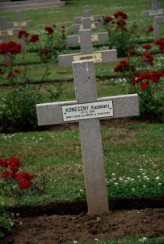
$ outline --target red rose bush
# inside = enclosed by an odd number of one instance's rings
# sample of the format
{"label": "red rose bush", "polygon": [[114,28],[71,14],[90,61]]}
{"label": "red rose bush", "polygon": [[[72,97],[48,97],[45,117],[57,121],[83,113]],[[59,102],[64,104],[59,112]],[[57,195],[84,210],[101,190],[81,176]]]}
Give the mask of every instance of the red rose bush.
{"label": "red rose bush", "polygon": [[32,185],[33,175],[29,172],[20,172],[21,163],[20,159],[15,157],[10,157],[12,158],[4,159],[0,158],[0,187],[1,191],[0,200],[0,238],[4,238],[6,231],[10,230],[14,224],[14,215],[8,208],[11,202],[13,202],[16,198],[16,201],[20,200],[22,195],[26,193],[24,192],[29,189]]}

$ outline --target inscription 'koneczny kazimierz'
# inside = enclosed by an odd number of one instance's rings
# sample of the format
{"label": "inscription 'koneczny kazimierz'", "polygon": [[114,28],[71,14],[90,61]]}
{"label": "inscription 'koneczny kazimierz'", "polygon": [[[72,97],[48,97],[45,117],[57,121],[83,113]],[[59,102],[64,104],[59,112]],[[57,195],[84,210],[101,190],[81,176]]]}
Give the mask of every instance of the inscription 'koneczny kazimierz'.
{"label": "inscription 'koneczny kazimierz'", "polygon": [[78,120],[82,119],[97,118],[104,117],[113,116],[113,110],[112,101],[105,101],[101,102],[96,102],[92,103],[80,104],[64,106],[62,108],[64,121]]}

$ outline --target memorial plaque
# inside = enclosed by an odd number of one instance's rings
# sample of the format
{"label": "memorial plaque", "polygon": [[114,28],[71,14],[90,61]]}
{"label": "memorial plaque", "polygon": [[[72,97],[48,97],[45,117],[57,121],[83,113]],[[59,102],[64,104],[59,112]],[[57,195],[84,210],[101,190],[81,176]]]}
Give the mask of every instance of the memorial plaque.
{"label": "memorial plaque", "polygon": [[63,117],[64,121],[74,121],[84,119],[96,118],[111,117],[113,116],[113,108],[112,101],[104,101],[102,102],[97,102],[82,104],[78,104],[66,106],[62,106]]}
{"label": "memorial plaque", "polygon": [[91,54],[81,55],[73,56],[73,61],[78,61],[87,60],[91,60],[95,63],[102,62],[102,53],[93,53],[95,54]]}
{"label": "memorial plaque", "polygon": [[161,9],[157,10],[153,10],[149,11],[149,16],[151,16],[162,15],[163,14],[163,10]]}
{"label": "memorial plaque", "polygon": [[96,29],[96,24],[95,23],[91,23],[91,29]]}
{"label": "memorial plaque", "polygon": [[5,31],[0,31],[0,36],[13,36],[14,34],[12,30],[3,30]]}
{"label": "memorial plaque", "polygon": [[93,34],[91,37],[92,41],[94,42],[95,41],[99,41],[99,38],[97,34]]}
{"label": "memorial plaque", "polygon": [[13,22],[13,27],[17,28],[18,27],[23,27],[27,26],[27,22],[23,21],[25,22]]}

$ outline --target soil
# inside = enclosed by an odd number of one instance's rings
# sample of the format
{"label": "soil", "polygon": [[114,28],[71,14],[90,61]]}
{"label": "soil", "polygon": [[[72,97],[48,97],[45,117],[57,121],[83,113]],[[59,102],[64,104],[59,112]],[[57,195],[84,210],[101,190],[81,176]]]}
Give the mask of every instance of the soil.
{"label": "soil", "polygon": [[17,218],[12,233],[4,240],[0,241],[0,243],[7,244],[11,243],[18,244],[32,244],[36,243],[43,244],[52,244],[65,243],[69,241],[72,243],[77,243],[74,241],[83,240],[85,244],[85,242],[89,241],[111,239],[116,239],[125,237],[136,236],[141,236],[158,237],[164,235],[164,213],[163,208],[148,208],[140,210],[135,209],[131,210],[119,210],[111,211],[107,214],[100,216],[90,216],[83,212],[79,214],[75,215],[58,215],[42,216],[26,218]]}
{"label": "soil", "polygon": [[[14,209],[14,213],[19,213],[19,216],[15,220],[15,224],[11,233],[8,233],[7,237],[0,241],[1,244],[34,244],[36,243],[43,244],[74,243],[79,240],[83,240],[86,243],[98,240],[120,239],[121,238],[134,236],[158,237],[164,237],[164,198],[158,199],[119,199],[115,202],[110,202],[110,212],[101,216],[90,216],[87,212],[87,206],[86,202],[68,203],[60,203],[48,206],[33,206],[33,208],[25,207]],[[134,122],[133,120],[115,120],[110,124],[106,122],[102,122],[104,126],[121,127],[125,127]],[[51,130],[59,130],[71,129],[78,125],[72,124],[62,126],[57,126],[49,128]],[[135,123],[142,123],[136,120],[135,119]]]}

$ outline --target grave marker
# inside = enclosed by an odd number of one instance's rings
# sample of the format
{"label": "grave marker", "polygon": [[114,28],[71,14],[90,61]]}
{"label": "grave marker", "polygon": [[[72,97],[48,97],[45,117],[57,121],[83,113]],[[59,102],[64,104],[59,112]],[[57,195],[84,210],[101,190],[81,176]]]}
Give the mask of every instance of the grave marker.
{"label": "grave marker", "polygon": [[99,21],[95,22],[92,22],[90,17],[84,17],[86,18],[82,18],[82,23],[77,24],[73,24],[72,26],[72,30],[73,32],[77,32],[84,29],[98,29],[103,28],[103,23]]}
{"label": "grave marker", "polygon": [[156,40],[156,36],[157,36],[161,35],[159,33],[159,25],[158,21],[155,21],[155,16],[158,16],[164,14],[164,9],[160,8],[159,7],[158,0],[152,0],[152,9],[150,10],[143,11],[143,16],[146,17],[152,17],[150,16],[154,17],[153,23],[153,27],[155,40]]}
{"label": "grave marker", "polygon": [[[103,33],[99,33],[93,34],[91,36],[92,42],[104,42],[109,40],[109,36],[108,32],[101,32]],[[67,47],[69,47],[76,44],[80,43],[80,36],[78,35],[70,35],[72,36],[67,36]]]}
{"label": "grave marker", "polygon": [[100,20],[101,18],[101,16],[99,15],[90,16],[90,11],[89,6],[84,6],[83,11],[82,17],[75,17],[74,19],[74,23],[77,24],[81,24],[82,22],[82,18],[89,17],[91,21],[96,22]]}
{"label": "grave marker", "polygon": [[108,50],[93,52],[92,38],[91,31],[86,29],[87,30],[84,30],[80,31],[80,39],[81,53],[67,54],[63,55],[59,55],[58,58],[59,66],[72,66],[72,62],[74,61],[81,60],[93,60],[94,64],[96,61],[97,63],[108,62],[112,62],[116,61],[117,57],[116,50]]}
{"label": "grave marker", "polygon": [[31,20],[23,21],[23,19],[22,12],[20,11],[16,11],[16,17],[17,21],[13,22],[8,22],[8,27],[11,28],[23,28],[28,26],[32,26],[32,22]]}
{"label": "grave marker", "polygon": [[7,18],[5,16],[1,16],[3,17],[0,17],[0,26],[1,28],[0,33],[0,37],[2,37],[2,41],[4,42],[8,42],[10,38],[8,37],[12,36],[17,35],[19,31],[19,29],[8,29],[8,25]]}
{"label": "grave marker", "polygon": [[[16,11],[16,15],[17,21],[15,22],[9,22],[8,25],[9,28],[17,28],[24,29],[24,27],[31,26],[32,26],[32,22],[31,20],[25,21],[23,21],[23,19],[21,11]],[[20,40],[21,48],[21,52],[25,52],[26,51],[26,47],[25,38],[23,35]]]}
{"label": "grave marker", "polygon": [[74,121],[75,122],[79,122],[80,134],[83,162],[84,174],[88,207],[88,213],[91,215],[97,215],[105,213],[109,211],[107,192],[106,186],[103,153],[100,125],[99,119],[103,118],[107,119],[134,116],[139,115],[138,101],[138,97],[136,94],[130,95],[110,97],[105,97],[97,100],[96,81],[94,65],[92,61],[73,61],[73,69],[76,97],[76,101],[59,102],[40,104],[36,106],[37,109],[38,125],[43,126],[66,123]]}
{"label": "grave marker", "polygon": [[162,15],[164,13],[164,9],[160,9],[159,6],[158,0],[152,0],[152,9],[150,10],[143,11],[143,13],[142,13],[144,17],[148,17],[153,16]]}
{"label": "grave marker", "polygon": [[[60,64],[68,66],[73,66],[73,72],[76,95],[76,101],[58,102],[42,104],[38,104],[36,107],[37,109],[38,125],[43,126],[59,124],[71,122],[79,122],[81,144],[83,161],[85,183],[86,189],[88,208],[88,213],[92,215],[97,214],[97,215],[105,213],[109,211],[107,192],[106,186],[104,165],[102,143],[100,124],[99,119],[101,118],[105,119],[135,116],[139,114],[138,97],[136,94],[131,95],[97,98],[96,81],[93,59],[91,58],[90,60],[76,61],[72,63],[72,59],[67,62],[61,60]],[[91,57],[93,50],[91,36],[91,30],[80,31],[81,51],[85,56],[89,54]],[[106,60],[107,62],[116,60],[116,50],[108,50]]]}
{"label": "grave marker", "polygon": [[[0,19],[0,27],[1,25],[0,37],[2,38],[2,42],[7,42],[9,41],[11,36],[18,35],[19,29],[8,29],[8,27],[7,18],[4,16],[3,15]],[[11,62],[11,58],[7,55],[4,55],[4,58],[6,63],[10,63]]]}
{"label": "grave marker", "polygon": [[154,32],[154,39],[155,41],[159,39],[160,39],[160,24],[164,24],[164,16],[155,16],[154,21],[155,26],[156,24],[156,32]]}

